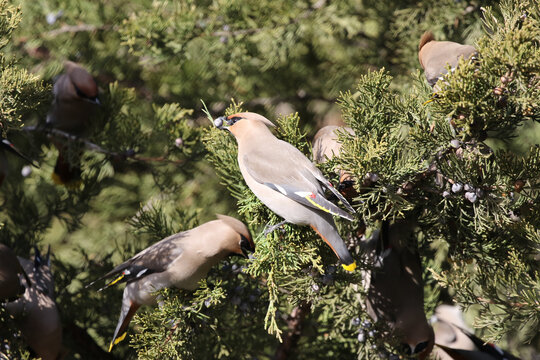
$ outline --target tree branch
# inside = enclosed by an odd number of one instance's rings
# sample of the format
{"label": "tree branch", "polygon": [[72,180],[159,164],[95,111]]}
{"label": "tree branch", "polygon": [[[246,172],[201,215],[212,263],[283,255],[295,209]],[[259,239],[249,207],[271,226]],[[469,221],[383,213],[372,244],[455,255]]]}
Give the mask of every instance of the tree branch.
{"label": "tree branch", "polygon": [[274,356],[274,360],[285,360],[289,358],[294,351],[297,345],[302,333],[303,327],[303,322],[305,318],[311,310],[311,303],[304,300],[301,304],[293,309],[287,320],[289,330],[287,334],[284,338],[282,344],[278,348]]}
{"label": "tree branch", "polygon": [[43,132],[62,137],[69,141],[81,143],[88,149],[96,152],[105,154],[117,160],[130,159],[142,162],[169,162],[177,164],[182,164],[185,160],[173,160],[167,159],[165,155],[157,157],[147,157],[137,156],[134,150],[130,149],[122,152],[116,152],[110,151],[90,141],[72,134],[56,129],[50,127],[36,126],[28,126],[21,129],[25,131],[36,131]]}
{"label": "tree branch", "polygon": [[82,24],[78,25],[63,25],[59,28],[43,33],[42,37],[55,37],[61,34],[68,33],[87,32],[91,32],[99,30],[104,30],[113,29],[114,27],[110,25],[99,25]]}

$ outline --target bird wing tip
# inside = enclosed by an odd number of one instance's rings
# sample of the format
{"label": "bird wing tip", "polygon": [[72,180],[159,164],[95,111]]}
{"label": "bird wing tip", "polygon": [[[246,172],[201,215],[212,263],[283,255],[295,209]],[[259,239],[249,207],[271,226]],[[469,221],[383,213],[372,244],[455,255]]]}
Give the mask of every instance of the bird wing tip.
{"label": "bird wing tip", "polygon": [[127,330],[126,332],[119,336],[114,338],[111,342],[109,346],[108,352],[111,352],[113,347],[119,343],[124,340],[127,334]]}

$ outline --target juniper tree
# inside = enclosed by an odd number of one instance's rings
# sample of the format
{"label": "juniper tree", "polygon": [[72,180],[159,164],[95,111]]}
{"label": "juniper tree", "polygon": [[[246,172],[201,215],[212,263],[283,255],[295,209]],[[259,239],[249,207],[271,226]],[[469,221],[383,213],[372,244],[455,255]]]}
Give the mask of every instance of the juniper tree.
{"label": "juniper tree", "polygon": [[[337,223],[361,269],[371,269],[360,248],[362,222],[367,225],[366,238],[386,220],[415,217],[415,236],[407,240],[422,253],[427,314],[445,298],[467,307],[483,337],[495,340],[526,357],[536,356],[525,344],[528,339],[538,349],[538,149],[532,146],[524,155],[505,149],[505,141],[517,133],[521,125],[538,121],[538,4],[509,2],[481,11],[483,4],[449,1],[418,4],[390,1],[294,2],[290,1],[176,2],[140,1],[42,3],[21,0],[22,23],[5,49],[7,69],[26,69],[51,83],[65,58],[82,63],[98,79],[103,104],[93,133],[87,140],[107,151],[102,153],[86,148],[83,164],[83,186],[74,192],[53,185],[49,179],[56,153],[42,132],[15,129],[41,123],[51,98],[49,86],[26,74],[23,87],[9,71],[5,78],[12,98],[2,95],[2,114],[9,114],[7,135],[21,142],[42,166],[24,179],[16,174],[0,188],[2,201],[0,238],[23,256],[29,258],[31,246],[52,243],[58,255],[52,260],[69,357],[94,358],[284,358],[357,357],[370,359],[382,354],[396,353],[391,338],[385,336],[385,324],[373,324],[365,313],[361,271],[345,273],[338,267],[334,255],[310,228],[288,225],[264,237],[263,227],[282,221],[256,199],[243,182],[237,164],[234,139],[214,129],[203,115],[200,99],[204,99],[213,115],[222,115],[231,96],[244,103],[232,104],[226,113],[246,110],[263,112],[278,124],[277,135],[310,156],[309,134],[336,100],[344,121],[355,130],[355,137],[342,135],[344,154],[320,167],[330,179],[336,167],[347,169],[361,181],[370,173],[371,183],[358,181],[354,205],[360,215],[355,223]],[[215,268],[194,294],[170,289],[162,291],[163,305],[141,311],[130,331],[131,338],[109,354],[104,353],[113,332],[120,307],[121,292],[112,288],[98,293],[83,286],[151,243],[212,218],[219,211],[242,218],[256,235],[257,253],[251,261],[229,260]],[[435,98],[419,73],[409,73],[418,67],[415,51],[420,34],[431,28],[439,39],[475,41],[480,57],[478,63],[462,63]],[[2,317],[2,335],[15,357],[29,356],[11,321]],[[288,104],[299,113],[276,118],[274,105]],[[16,8],[2,6],[2,19],[10,19]]]}
{"label": "juniper tree", "polygon": [[[538,245],[538,146],[532,146],[524,156],[511,150],[492,148],[492,139],[508,140],[525,121],[538,121],[537,95],[538,83],[538,13],[525,5],[508,2],[501,5],[502,20],[489,8],[484,10],[483,19],[488,33],[477,41],[480,62],[461,62],[457,70],[444,78],[442,89],[435,95],[418,74],[408,95],[391,92],[392,77],[384,70],[369,73],[361,78],[356,90],[343,93],[338,101],[345,123],[353,128],[355,135],[342,134],[343,149],[339,158],[325,166],[328,176],[335,167],[349,171],[362,181],[367,176],[373,181],[357,183],[358,196],[354,204],[369,229],[380,227],[381,221],[406,218],[414,222],[415,234],[409,245],[419,248],[426,273],[426,307],[431,313],[442,291],[476,315],[474,325],[483,329],[484,336],[511,346],[519,342],[537,341],[538,323],[538,264],[535,258]],[[389,338],[383,338],[385,324],[370,324],[362,306],[361,276],[340,272],[332,255],[311,230],[292,225],[266,236],[260,231],[265,225],[280,222],[279,218],[260,203],[242,181],[237,165],[234,140],[212,128],[204,138],[210,161],[238,204],[239,212],[259,234],[256,257],[240,272],[247,275],[249,287],[262,286],[260,301],[266,306],[253,306],[246,301],[228,300],[206,289],[189,308],[167,307],[158,310],[161,320],[180,317],[185,320],[168,329],[157,327],[153,315],[141,319],[144,331],[138,334],[135,343],[146,344],[157,336],[158,350],[144,347],[138,356],[152,358],[161,351],[187,356],[276,357],[293,354],[295,358],[312,358],[320,355],[342,357],[356,353],[361,358],[385,357],[395,351]],[[300,128],[298,114],[278,119],[277,135],[309,154],[310,146]],[[253,337],[257,324],[229,327],[232,321],[226,317],[241,310],[243,304],[252,319],[263,317],[268,332],[285,341],[275,353],[271,338]],[[341,224],[358,256],[362,256],[357,224]],[[204,332],[216,331],[214,346],[210,348],[191,339]],[[231,332],[248,343],[236,354],[225,336]],[[238,291],[228,283],[219,283],[230,295]],[[227,276],[227,268],[222,268],[215,279]],[[357,333],[363,334],[362,344],[357,342]],[[239,112],[234,105],[227,113]],[[200,320],[190,324],[194,316]],[[173,343],[176,335],[181,342]],[[199,330],[193,334],[189,327]]]}

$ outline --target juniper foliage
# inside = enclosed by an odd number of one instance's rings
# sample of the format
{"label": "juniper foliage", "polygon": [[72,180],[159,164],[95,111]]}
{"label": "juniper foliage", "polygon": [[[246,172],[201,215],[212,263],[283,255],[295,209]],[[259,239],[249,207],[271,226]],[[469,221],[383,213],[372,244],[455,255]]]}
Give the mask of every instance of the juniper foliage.
{"label": "juniper foliage", "polygon": [[[347,358],[372,359],[398,353],[384,323],[373,324],[365,312],[361,270],[372,269],[359,244],[386,221],[415,218],[415,231],[409,242],[419,250],[424,268],[425,308],[429,318],[437,304],[450,300],[464,307],[479,336],[496,342],[526,359],[538,356],[540,314],[538,265],[540,151],[531,125],[539,121],[540,9],[535,1],[469,2],[448,0],[423,2],[369,1],[155,1],[34,2],[0,0],[0,119],[3,133],[41,164],[27,177],[18,174],[23,162],[10,158],[11,173],[0,189],[0,239],[23,257],[31,257],[33,245],[53,247],[53,266],[68,358],[282,359]],[[210,118],[243,110],[261,112],[277,124],[275,134],[311,157],[310,139],[316,127],[332,118],[337,105],[343,120],[356,134],[341,133],[342,154],[319,167],[335,185],[335,168],[346,169],[357,179],[356,222],[338,221],[338,228],[360,267],[352,274],[342,270],[330,248],[308,227],[287,225],[264,237],[264,226],[282,221],[253,195],[243,181],[237,163],[235,138],[209,124],[200,99],[208,104]],[[109,353],[105,353],[120,311],[121,287],[98,292],[84,286],[138,251],[167,236],[214,218],[216,212],[234,215],[248,223],[258,249],[249,261],[228,259],[213,269],[195,293],[168,288],[161,291],[162,305],[140,310],[129,331],[130,337]],[[23,128],[42,124],[51,100],[51,84],[66,59],[82,63],[98,80],[102,105],[89,141],[107,151],[84,148],[82,186],[75,191],[54,185],[49,178],[58,152],[43,133]],[[431,28],[438,39],[474,43],[479,52],[478,61],[462,61],[457,69],[445,77],[435,97],[422,77],[416,55],[419,36]],[[2,352],[13,358],[32,358],[12,320],[0,309]]]}

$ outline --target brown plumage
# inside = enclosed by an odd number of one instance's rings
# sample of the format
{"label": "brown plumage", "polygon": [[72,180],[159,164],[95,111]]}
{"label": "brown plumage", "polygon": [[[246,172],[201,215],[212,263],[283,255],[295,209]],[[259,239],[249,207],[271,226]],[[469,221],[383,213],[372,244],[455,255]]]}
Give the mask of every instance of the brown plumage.
{"label": "brown plumage", "polygon": [[455,42],[447,41],[435,41],[432,32],[425,32],[420,39],[418,57],[421,65],[424,70],[427,81],[432,87],[436,84],[440,77],[447,73],[446,67],[449,65],[451,69],[455,69],[457,66],[460,58],[468,59],[476,53],[476,49],[470,45],[463,45]]}
{"label": "brown plumage", "polygon": [[369,241],[363,244],[367,252],[374,259],[375,267],[371,272],[365,272],[363,279],[365,287],[367,291],[366,304],[368,314],[373,320],[386,322],[394,335],[400,339],[405,353],[414,355],[421,359],[426,359],[432,350],[434,343],[433,329],[428,324],[424,310],[424,301],[422,271],[419,254],[414,250],[408,247],[407,240],[413,234],[414,224],[407,220],[398,220],[391,224],[385,222],[380,232],[375,234]]}
{"label": "brown plumage", "polygon": [[[341,149],[341,144],[338,140],[338,131],[347,132],[352,135],[354,135],[354,131],[350,127],[346,127],[329,125],[322,128],[315,134],[313,141],[313,158],[316,163],[322,163],[335,156],[339,156]],[[339,182],[338,189],[343,196],[349,201],[357,195],[357,193],[354,188],[354,180],[352,176],[349,172],[339,169],[338,168]]]}
{"label": "brown plumage", "polygon": [[437,359],[442,360],[519,360],[519,359],[493,344],[487,343],[476,337],[466,325],[463,319],[461,311],[458,307],[449,305],[439,305],[436,309],[432,321],[435,337],[435,342],[436,346],[434,352]]}
{"label": "brown plumage", "polygon": [[[56,79],[53,90],[54,98],[53,104],[47,116],[47,124],[56,129],[81,137],[87,136],[91,129],[91,120],[99,104],[97,84],[90,74],[78,64],[68,61],[65,64],[65,72]],[[54,137],[53,142],[60,152],[53,175],[53,180],[59,184],[71,185],[78,182],[81,174],[80,159],[81,154],[77,151],[69,151],[69,144],[64,138]]]}
{"label": "brown plumage", "polygon": [[300,225],[310,225],[323,240],[329,245],[348,271],[353,271],[356,266],[355,262],[338,232],[332,216],[333,214],[353,221],[354,217],[326,199],[325,194],[325,189],[329,190],[340,200],[350,213],[355,212],[349,203],[332,185],[312,162],[294,146],[275,137],[268,128],[274,126],[272,122],[257,113],[245,112],[215,119],[216,127],[229,130],[236,138],[238,145],[238,161],[241,173],[248,186],[257,197],[269,208],[287,222]]}
{"label": "brown plumage", "polygon": [[6,305],[6,309],[13,316],[23,335],[26,342],[36,354],[44,360],[56,360],[62,358],[62,330],[60,316],[54,298],[54,282],[50,267],[50,259],[49,252],[44,259],[36,249],[35,261],[33,261],[22,258],[18,258],[24,269],[27,273],[33,285],[32,287],[27,287],[23,297]]}
{"label": "brown plumage", "polygon": [[155,302],[154,292],[166,287],[175,287],[180,289],[195,290],[198,286],[199,281],[206,276],[210,268],[227,256],[236,254],[247,257],[249,251],[254,251],[255,247],[249,231],[241,221],[228,216],[218,215],[218,220],[211,221],[189,230],[168,237],[152,245],[118,266],[96,281],[106,278],[115,277],[106,287],[122,282],[128,282],[123,294],[121,314],[110,345],[109,350],[125,338],[128,326],[137,309],[142,305],[149,305]]}

